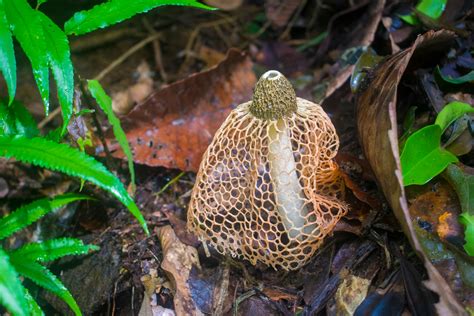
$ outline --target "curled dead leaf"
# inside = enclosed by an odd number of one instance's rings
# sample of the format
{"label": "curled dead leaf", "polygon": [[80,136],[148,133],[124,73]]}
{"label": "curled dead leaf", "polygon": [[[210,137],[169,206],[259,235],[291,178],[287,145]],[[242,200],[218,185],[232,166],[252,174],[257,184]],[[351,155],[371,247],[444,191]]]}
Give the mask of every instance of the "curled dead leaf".
{"label": "curled dead leaf", "polygon": [[200,267],[197,250],[193,247],[184,244],[179,240],[170,225],[159,228],[159,237],[163,253],[163,260],[161,264],[161,268],[166,271],[175,288],[174,301],[175,312],[178,316],[183,315],[204,315],[197,307],[191,296],[190,290],[188,282],[193,265],[194,266]]}
{"label": "curled dead leaf", "polygon": [[412,66],[423,62],[425,65],[447,50],[454,37],[454,33],[442,30],[437,32],[431,31],[419,37],[411,47],[391,56],[371,74],[372,80],[369,87],[359,95],[357,102],[357,118],[359,138],[366,157],[370,163],[379,184],[411,244],[423,261],[428,273],[429,279],[424,284],[439,295],[440,301],[435,305],[439,315],[463,315],[467,313],[440,272],[433,265],[421,245],[412,221],[402,180],[399,156],[399,151],[396,110],[398,85],[410,62]]}

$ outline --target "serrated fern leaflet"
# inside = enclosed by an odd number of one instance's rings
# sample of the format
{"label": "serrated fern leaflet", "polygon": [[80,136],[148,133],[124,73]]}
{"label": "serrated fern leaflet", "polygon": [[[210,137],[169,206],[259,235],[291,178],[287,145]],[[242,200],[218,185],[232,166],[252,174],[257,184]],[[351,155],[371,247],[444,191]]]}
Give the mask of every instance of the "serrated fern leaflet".
{"label": "serrated fern leaflet", "polygon": [[45,267],[38,263],[29,261],[17,260],[12,258],[11,262],[14,267],[19,274],[29,279],[35,283],[39,286],[42,287],[56,295],[68,304],[70,308],[74,311],[75,315],[82,315],[80,309],[71,294],[68,290],[54,274]]}
{"label": "serrated fern leaflet", "polygon": [[25,292],[25,298],[27,302],[29,309],[30,316],[44,316],[44,312],[42,311],[40,307],[34,299],[26,288],[24,288]]}
{"label": "serrated fern leaflet", "polygon": [[93,158],[82,152],[65,144],[59,144],[52,141],[40,138],[10,137],[0,137],[0,156],[11,158],[30,163],[53,170],[57,171],[89,181],[110,192],[129,209],[129,210],[138,220],[144,230],[148,235],[148,230],[145,221],[138,208],[127,192],[120,180],[107,170],[104,165]]}
{"label": "serrated fern leaflet", "polygon": [[90,92],[95,99],[102,110],[106,113],[108,120],[112,126],[114,135],[127,158],[128,162],[129,171],[131,176],[131,183],[135,191],[135,172],[133,162],[133,156],[129,144],[127,140],[126,135],[121,126],[119,119],[115,115],[112,108],[112,102],[111,98],[107,95],[100,84],[97,80],[88,80],[88,88]]}
{"label": "serrated fern leaflet", "polygon": [[38,243],[30,243],[25,245],[20,248],[15,250],[10,253],[11,258],[15,260],[40,261],[41,262],[51,261],[64,256],[88,254],[91,251],[99,250],[99,247],[92,245],[85,245],[81,240],[73,238],[59,238],[57,239],[52,239]]}
{"label": "serrated fern leaflet", "polygon": [[47,56],[45,53],[46,47],[43,29],[40,20],[39,16],[36,11],[32,9],[26,0],[3,0],[3,3],[7,19],[10,25],[12,31],[22,48],[25,52],[31,63],[33,69],[33,73],[45,107],[46,115],[49,111],[49,73]]}
{"label": "serrated fern leaflet", "polygon": [[0,137],[5,135],[9,136],[20,135],[28,137],[33,137],[38,135],[39,133],[36,122],[28,110],[24,106],[24,105],[17,101],[13,101],[9,106],[0,101]]}
{"label": "serrated fern leaflet", "polygon": [[82,11],[75,13],[73,17],[65,23],[65,32],[69,35],[73,34],[78,35],[87,33],[97,29],[106,27],[122,21],[140,13],[146,12],[154,8],[167,5],[182,6],[189,6],[204,9],[212,9],[212,8],[194,0],[137,0],[133,1],[125,0],[111,0],[104,3],[97,5],[90,10]]}
{"label": "serrated fern leaflet", "polygon": [[17,80],[16,75],[16,62],[14,52],[13,41],[8,22],[5,13],[2,0],[0,0],[0,69],[5,79],[7,85],[9,97],[9,104],[13,101],[16,91],[16,84]]}
{"label": "serrated fern leaflet", "polygon": [[0,240],[5,238],[11,235],[17,231],[29,225],[46,214],[72,202],[80,200],[90,199],[89,197],[77,194],[64,194],[48,200],[48,198],[37,200],[29,204],[22,206],[10,214],[0,219]]}
{"label": "serrated fern leaflet", "polygon": [[0,247],[0,303],[9,311],[14,315],[28,315],[28,304],[25,298],[25,292],[23,287],[20,281],[14,268],[11,264],[8,256]]}
{"label": "serrated fern leaflet", "polygon": [[44,36],[47,48],[46,53],[48,57],[49,64],[51,67],[53,75],[55,79],[58,93],[58,98],[61,108],[63,119],[63,127],[62,132],[65,132],[72,114],[72,106],[74,90],[74,80],[73,67],[70,55],[69,44],[67,37],[62,30],[45,15],[41,12],[37,11],[44,32]]}

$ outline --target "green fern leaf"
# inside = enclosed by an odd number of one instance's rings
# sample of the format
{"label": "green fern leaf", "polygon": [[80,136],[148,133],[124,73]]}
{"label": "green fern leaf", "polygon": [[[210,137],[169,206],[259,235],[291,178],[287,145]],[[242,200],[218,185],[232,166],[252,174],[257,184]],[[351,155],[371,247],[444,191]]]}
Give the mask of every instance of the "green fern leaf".
{"label": "green fern leaf", "polygon": [[0,240],[5,238],[11,235],[17,231],[31,224],[46,214],[70,203],[76,201],[90,199],[89,197],[77,194],[65,194],[63,195],[59,195],[52,199],[48,199],[48,198],[37,200],[29,204],[22,206],[10,214],[0,219]]}
{"label": "green fern leaf", "polygon": [[16,84],[17,80],[16,75],[16,62],[14,52],[13,41],[8,22],[6,18],[5,12],[3,4],[3,0],[0,0],[0,69],[5,79],[7,86],[9,97],[9,104],[13,101],[16,91]]}
{"label": "green fern leaf", "polygon": [[0,106],[0,136],[12,136],[17,135],[17,131],[14,116],[11,111],[5,104],[1,103]]}
{"label": "green fern leaf", "polygon": [[167,5],[182,6],[190,6],[205,9],[214,9],[194,0],[137,0],[133,1],[125,0],[111,0],[104,3],[97,5],[90,10],[82,11],[75,13],[73,17],[66,22],[64,27],[66,34],[70,35],[73,34],[78,35],[87,33],[97,29],[106,27],[120,22],[140,13],[146,12],[154,8]]}
{"label": "green fern leaf", "polygon": [[17,131],[17,135],[23,135],[30,138],[34,137],[39,135],[39,131],[37,125],[37,123],[31,114],[21,102],[14,100],[9,107],[12,112],[14,116],[16,129]]}
{"label": "green fern leaf", "polygon": [[65,144],[59,144],[52,141],[37,137],[29,139],[24,137],[0,137],[0,155],[9,158],[13,157],[18,160],[36,165],[57,171],[89,181],[110,192],[129,209],[129,210],[138,220],[145,232],[149,234],[145,221],[137,206],[127,192],[120,180],[107,170],[104,165],[99,162],[92,157],[80,151]]}
{"label": "green fern leaf", "polygon": [[42,311],[40,307],[26,288],[24,288],[25,292],[25,298],[27,302],[30,315],[31,316],[44,316],[44,312]]}
{"label": "green fern leaf", "polygon": [[65,302],[66,302],[76,315],[82,315],[79,307],[69,291],[55,275],[45,267],[38,263],[24,260],[16,260],[13,258],[11,258],[11,263],[19,274],[29,279],[38,285],[58,296],[60,298]]}
{"label": "green fern leaf", "polygon": [[49,112],[49,72],[47,55],[45,54],[46,46],[43,29],[40,20],[39,16],[35,10],[31,8],[26,0],[3,0],[4,7],[7,19],[10,25],[12,31],[31,62],[33,73],[45,107],[46,116]]}
{"label": "green fern leaf", "polygon": [[25,299],[25,291],[20,281],[14,268],[11,264],[8,256],[0,247],[0,304],[2,305],[9,311],[14,315],[28,315],[28,305]]}
{"label": "green fern leaf", "polygon": [[25,108],[23,104],[15,100],[8,106],[4,104],[4,103],[0,101],[0,136],[6,135],[9,136],[20,135],[28,137],[33,137],[39,135],[39,131],[36,122],[29,111]]}
{"label": "green fern leaf", "polygon": [[51,261],[69,255],[78,255],[87,254],[91,251],[95,251],[99,249],[99,247],[94,245],[84,245],[83,240],[72,238],[59,238],[57,239],[52,239],[41,242],[27,244],[9,253],[11,258],[15,260],[38,261],[42,262]]}
{"label": "green fern leaf", "polygon": [[128,162],[128,166],[131,177],[131,182],[134,189],[135,187],[135,172],[133,162],[133,156],[129,144],[127,140],[126,135],[121,126],[119,120],[114,113],[112,107],[112,101],[110,97],[106,94],[104,90],[100,84],[97,80],[88,80],[88,88],[92,95],[95,99],[102,110],[106,113],[108,120],[112,126],[114,135],[127,158]]}
{"label": "green fern leaf", "polygon": [[58,99],[61,107],[63,119],[63,126],[62,133],[65,132],[72,114],[74,87],[74,80],[73,67],[70,55],[69,43],[67,38],[63,31],[52,21],[45,15],[41,12],[37,11],[43,28],[46,45],[48,58],[56,83],[58,94]]}

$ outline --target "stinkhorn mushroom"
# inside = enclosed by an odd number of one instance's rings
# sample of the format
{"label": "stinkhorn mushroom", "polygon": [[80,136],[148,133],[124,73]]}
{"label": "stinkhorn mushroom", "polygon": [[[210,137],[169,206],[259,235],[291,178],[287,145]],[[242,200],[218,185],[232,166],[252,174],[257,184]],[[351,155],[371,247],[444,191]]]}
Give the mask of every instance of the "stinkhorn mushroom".
{"label": "stinkhorn mushroom", "polygon": [[246,258],[253,264],[260,262],[276,268],[280,267],[287,270],[293,270],[305,265],[321,244],[325,236],[331,232],[338,221],[347,211],[347,206],[340,200],[344,189],[337,165],[333,160],[338,150],[339,142],[334,126],[320,105],[297,97],[289,81],[279,71],[267,71],[257,83],[252,101],[241,104],[233,110],[217,132],[203,157],[192,194],[188,212],[188,228],[203,241],[208,243],[221,253]]}

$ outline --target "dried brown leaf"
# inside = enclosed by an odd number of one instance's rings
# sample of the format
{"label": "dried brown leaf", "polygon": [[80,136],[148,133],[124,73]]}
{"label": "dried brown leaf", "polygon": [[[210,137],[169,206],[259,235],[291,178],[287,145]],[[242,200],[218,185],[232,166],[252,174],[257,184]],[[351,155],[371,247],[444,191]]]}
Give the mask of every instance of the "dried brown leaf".
{"label": "dried brown leaf", "polygon": [[[165,87],[152,94],[144,103],[137,106],[128,115],[122,119],[122,125],[134,153],[134,162],[154,166],[161,166],[189,171],[197,171],[203,154],[212,139],[215,132],[234,107],[239,104],[250,99],[252,95],[252,89],[256,82],[256,78],[252,70],[252,62],[246,55],[232,48],[224,61],[215,67],[203,72],[194,75]],[[124,157],[123,153],[114,138],[110,130],[107,136],[107,142],[114,156],[120,158]]]}
{"label": "dried brown leaf", "polygon": [[462,315],[466,313],[448,284],[423,251],[419,239],[414,230],[412,219],[409,212],[401,175],[398,144],[397,119],[396,115],[397,93],[398,85],[410,62],[412,66],[422,62],[428,62],[447,49],[454,38],[454,34],[447,31],[435,32],[431,31],[417,38],[412,47],[391,56],[372,74],[372,80],[368,89],[361,93],[358,99],[357,112],[357,117],[359,136],[365,155],[370,163],[379,184],[410,242],[419,255],[423,260],[430,279],[424,283],[439,295],[440,301],[436,305],[437,310],[440,315],[446,315],[451,314]]}
{"label": "dried brown leaf", "polygon": [[178,316],[183,315],[204,315],[197,307],[191,296],[190,290],[188,282],[193,265],[194,266],[200,267],[197,250],[193,247],[185,245],[178,239],[171,226],[165,226],[159,229],[159,237],[163,253],[163,260],[161,264],[161,268],[166,271],[175,289],[174,302],[175,311]]}

